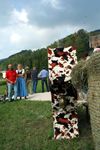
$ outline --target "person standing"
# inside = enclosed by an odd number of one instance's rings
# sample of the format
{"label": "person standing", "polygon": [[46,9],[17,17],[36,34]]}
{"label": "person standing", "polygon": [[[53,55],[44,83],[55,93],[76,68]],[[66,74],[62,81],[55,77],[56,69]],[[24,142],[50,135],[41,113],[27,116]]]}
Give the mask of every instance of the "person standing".
{"label": "person standing", "polygon": [[38,71],[36,67],[33,67],[33,69],[31,73],[32,80],[33,86],[33,93],[36,93],[36,90],[38,82]]}
{"label": "person standing", "polygon": [[27,66],[25,69],[25,74],[26,84],[28,92],[28,94],[32,94],[32,85],[31,72],[29,67]]}
{"label": "person standing", "polygon": [[[16,86],[17,75],[16,71],[13,69],[13,65],[11,64],[8,65],[8,70],[6,71],[5,80],[6,78],[8,92],[8,97],[9,101],[12,101],[12,97],[14,94],[14,100],[18,99],[17,98],[17,84]],[[14,93],[13,94],[13,92],[14,92]]]}
{"label": "person standing", "polygon": [[27,98],[28,93],[27,95],[26,82],[24,77],[25,75],[25,71],[22,66],[21,64],[18,64],[16,72],[18,74],[17,83],[17,96],[21,98],[20,99],[23,97],[25,97],[26,100]]}
{"label": "person standing", "polygon": [[47,80],[48,76],[48,72],[45,68],[44,66],[43,68],[40,72],[38,76],[40,79],[41,77],[42,90],[43,93],[44,91],[44,84],[46,86],[46,90],[49,91],[49,88]]}

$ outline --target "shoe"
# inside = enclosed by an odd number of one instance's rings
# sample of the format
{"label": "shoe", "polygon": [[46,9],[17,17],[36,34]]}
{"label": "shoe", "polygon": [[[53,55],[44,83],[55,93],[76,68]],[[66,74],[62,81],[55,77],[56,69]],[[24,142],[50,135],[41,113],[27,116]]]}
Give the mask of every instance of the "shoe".
{"label": "shoe", "polygon": [[9,100],[8,96],[7,98],[6,96],[5,100]]}
{"label": "shoe", "polygon": [[15,99],[11,99],[7,101],[12,102],[15,101],[13,100]]}

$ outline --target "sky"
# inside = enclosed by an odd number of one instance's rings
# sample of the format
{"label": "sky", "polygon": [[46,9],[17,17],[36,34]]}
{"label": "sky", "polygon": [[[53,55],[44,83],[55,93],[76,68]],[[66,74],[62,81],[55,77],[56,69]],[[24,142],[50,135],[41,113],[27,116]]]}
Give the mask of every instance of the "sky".
{"label": "sky", "polygon": [[95,30],[100,29],[100,1],[98,0],[46,0],[0,0],[0,59],[2,59],[10,56],[11,55],[21,51],[21,50],[30,49],[35,50],[39,48],[46,47],[52,43],[57,40],[65,37],[72,33],[76,32],[80,29],[84,29],[87,31],[91,31]]}

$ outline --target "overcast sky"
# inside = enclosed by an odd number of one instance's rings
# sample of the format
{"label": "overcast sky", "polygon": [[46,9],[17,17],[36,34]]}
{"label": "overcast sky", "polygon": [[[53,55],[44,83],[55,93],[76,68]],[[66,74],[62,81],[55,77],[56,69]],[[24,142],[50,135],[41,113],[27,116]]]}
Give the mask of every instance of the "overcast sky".
{"label": "overcast sky", "polygon": [[37,49],[43,47],[45,47],[57,40],[77,31],[82,28],[88,31],[97,30],[95,29],[100,29],[100,1],[98,0],[0,0],[0,59],[7,57],[15,53],[25,49]]}

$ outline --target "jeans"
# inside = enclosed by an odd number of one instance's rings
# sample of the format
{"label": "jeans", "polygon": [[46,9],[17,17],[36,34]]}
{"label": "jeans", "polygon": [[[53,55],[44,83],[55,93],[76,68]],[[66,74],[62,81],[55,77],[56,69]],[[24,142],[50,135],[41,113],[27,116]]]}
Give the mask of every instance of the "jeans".
{"label": "jeans", "polygon": [[14,95],[14,100],[18,99],[17,98],[17,86],[15,82],[15,84],[7,83],[8,91],[8,96],[9,100],[11,100],[13,95]]}
{"label": "jeans", "polygon": [[33,93],[36,93],[36,91],[38,80],[37,79],[33,79]]}
{"label": "jeans", "polygon": [[44,85],[46,85],[46,88],[48,92],[49,90],[48,83],[47,82],[47,78],[42,78],[41,80],[42,88],[42,92],[44,92]]}

